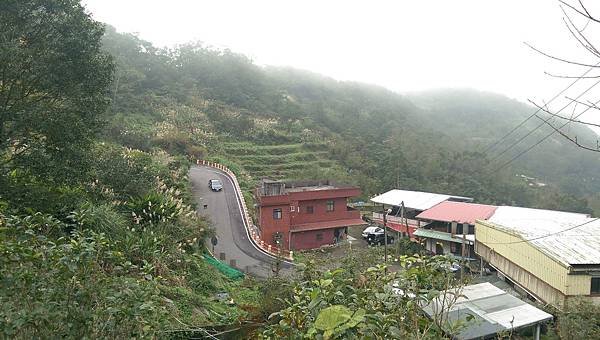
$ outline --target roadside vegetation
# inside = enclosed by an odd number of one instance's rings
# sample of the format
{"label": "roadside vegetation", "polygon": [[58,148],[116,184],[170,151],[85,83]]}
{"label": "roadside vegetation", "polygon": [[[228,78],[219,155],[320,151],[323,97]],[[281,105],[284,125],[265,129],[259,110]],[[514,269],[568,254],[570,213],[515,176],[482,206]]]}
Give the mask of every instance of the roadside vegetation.
{"label": "roadside vegetation", "polygon": [[[159,145],[141,149],[126,146],[118,140],[104,137],[107,126],[117,117],[109,116],[111,87],[115,70],[114,58],[101,49],[103,26],[88,17],[77,1],[8,1],[0,5],[0,56],[2,72],[0,82],[0,199],[0,338],[97,338],[164,337],[181,332],[200,335],[205,327],[216,329],[238,324],[251,313],[242,307],[257,305],[258,288],[251,282],[229,280],[203,259],[205,238],[211,234],[210,222],[196,216],[187,176],[190,162],[184,153],[175,153]],[[230,297],[224,301],[214,296],[218,293],[227,293]]]}

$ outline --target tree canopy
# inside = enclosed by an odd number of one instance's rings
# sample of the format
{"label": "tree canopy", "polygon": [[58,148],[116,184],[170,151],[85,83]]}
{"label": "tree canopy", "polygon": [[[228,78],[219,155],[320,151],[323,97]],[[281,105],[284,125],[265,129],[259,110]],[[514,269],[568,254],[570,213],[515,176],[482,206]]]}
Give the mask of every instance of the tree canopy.
{"label": "tree canopy", "polygon": [[100,48],[104,25],[91,19],[77,0],[52,0],[48,1],[30,0],[8,0],[0,3],[0,162],[3,173],[18,167],[46,179],[59,181],[72,180],[85,172],[86,157],[85,152],[102,126],[103,116],[108,103],[108,88],[112,80],[113,67],[112,58]]}

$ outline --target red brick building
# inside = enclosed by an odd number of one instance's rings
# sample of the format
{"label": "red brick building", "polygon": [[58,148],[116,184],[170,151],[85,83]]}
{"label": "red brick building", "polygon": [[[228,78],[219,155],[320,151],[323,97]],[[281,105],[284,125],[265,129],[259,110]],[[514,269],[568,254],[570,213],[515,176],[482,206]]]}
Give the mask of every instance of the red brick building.
{"label": "red brick building", "polygon": [[346,238],[348,226],[364,224],[360,216],[359,211],[347,206],[348,198],[360,195],[360,188],[334,185],[329,181],[297,182],[285,182],[264,180],[261,187],[256,190],[256,195],[258,204],[259,230],[263,241],[274,246],[289,250],[311,249],[330,244],[334,244]]}

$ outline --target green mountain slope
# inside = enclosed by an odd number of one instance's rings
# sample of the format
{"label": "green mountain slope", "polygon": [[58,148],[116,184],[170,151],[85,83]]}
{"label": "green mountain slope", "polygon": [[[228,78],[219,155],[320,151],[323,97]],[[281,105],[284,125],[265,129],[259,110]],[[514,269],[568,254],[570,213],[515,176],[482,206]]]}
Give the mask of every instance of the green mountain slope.
{"label": "green mountain slope", "polygon": [[[579,151],[562,138],[554,138],[502,171],[495,171],[501,160],[490,162],[496,154],[482,152],[486,145],[500,137],[533,111],[529,106],[498,95],[466,90],[445,90],[409,95],[401,95],[377,86],[338,81],[312,73],[288,68],[259,67],[246,57],[227,50],[215,50],[196,44],[183,45],[173,50],[160,50],[132,35],[119,34],[109,27],[105,40],[105,48],[117,58],[118,68],[111,113],[114,117],[106,137],[143,150],[159,146],[172,153],[212,159],[228,164],[242,175],[244,188],[251,189],[261,177],[282,178],[329,177],[360,185],[366,196],[395,187],[453,193],[471,196],[483,202],[588,211],[587,202],[580,195],[594,192],[596,185],[593,175],[595,156]],[[539,129],[523,147],[529,145],[548,130]],[[581,135],[592,139],[592,131],[581,129]],[[536,182],[549,183],[543,187],[531,187]],[[536,124],[533,120],[524,126],[530,130]],[[526,179],[517,175],[523,174],[535,179]],[[565,175],[576,173],[574,179]]]}
{"label": "green mountain slope", "polygon": [[[423,110],[423,117],[428,125],[449,136],[458,136],[454,140],[462,149],[485,150],[536,111],[535,107],[499,95],[471,90],[437,90],[412,95],[411,100]],[[494,168],[498,168],[541,139],[551,134],[547,140],[514,161],[512,172],[519,173],[538,178],[540,182],[549,183],[559,186],[563,190],[575,194],[589,194],[597,192],[600,188],[600,180],[595,173],[600,160],[600,156],[576,147],[546,125],[539,118],[533,117],[503,141],[487,152],[486,156],[490,159],[495,159]],[[564,130],[577,137],[580,142],[594,146],[598,137],[590,128],[571,123]],[[536,130],[520,143],[514,144],[533,130]],[[552,120],[556,127],[565,121]],[[541,112],[540,117],[549,118]]]}

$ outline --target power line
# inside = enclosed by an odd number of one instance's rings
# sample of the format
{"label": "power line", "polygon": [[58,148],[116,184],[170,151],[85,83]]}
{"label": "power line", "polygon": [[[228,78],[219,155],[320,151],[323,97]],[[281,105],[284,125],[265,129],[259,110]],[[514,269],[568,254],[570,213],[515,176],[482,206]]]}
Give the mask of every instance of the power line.
{"label": "power line", "polygon": [[[548,109],[545,109],[542,107],[533,102],[531,102],[532,104],[537,106],[538,107],[544,112],[550,115],[560,119],[575,123],[589,126],[600,127],[600,124],[578,120],[574,118],[575,114],[575,109],[573,112],[570,117],[565,117],[557,114],[553,112]],[[592,108],[600,110],[600,108],[592,106],[592,105],[580,102],[575,102],[590,108]],[[536,117],[540,119],[540,120],[544,120],[544,119],[536,114]]]}
{"label": "power line", "polygon": [[[502,166],[494,170],[495,171],[499,171],[501,170],[520,157],[524,154],[528,152],[535,147],[540,144],[555,133],[556,133],[556,130],[552,130],[551,132],[539,141],[534,144],[530,147],[523,151],[518,154],[510,160],[502,165]],[[573,118],[576,119],[593,107],[590,106]],[[557,129],[559,130],[570,123],[570,121],[568,121],[562,125],[558,128]],[[593,104],[595,105],[599,103],[600,103],[600,99]],[[546,120],[541,124],[546,124],[547,120]]]}
{"label": "power line", "polygon": [[[523,239],[518,241],[506,242],[486,242],[483,244],[514,244],[533,241],[541,239],[559,234],[568,231],[581,227],[588,224],[599,220],[600,218],[593,218],[583,223],[552,233],[532,238],[528,239]],[[580,235],[583,236],[590,236],[588,235]]]}
{"label": "power line", "polygon": [[[518,144],[537,130],[544,126],[546,122],[553,117],[549,117],[548,119],[537,126],[519,139],[493,158],[490,162],[493,162],[498,159],[507,152]],[[593,88],[600,83],[600,80],[591,86],[581,93],[574,99],[570,101],[564,106],[559,110],[555,113],[557,114],[561,112],[569,106],[575,101],[591,90]],[[531,117],[535,116],[541,109],[538,109]]]}
{"label": "power line", "polygon": [[[486,153],[491,150],[497,145],[498,145],[514,132],[537,114],[540,110],[538,108],[535,112],[520,123],[506,134],[495,142],[488,146],[482,153]],[[579,77],[578,77],[565,88],[558,93],[553,97],[550,100],[547,104],[549,104],[568,90],[591,71],[595,68],[590,66],[590,68]],[[600,61],[597,65],[600,65]]]}

